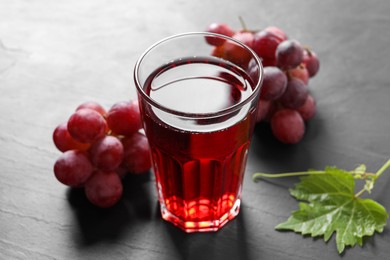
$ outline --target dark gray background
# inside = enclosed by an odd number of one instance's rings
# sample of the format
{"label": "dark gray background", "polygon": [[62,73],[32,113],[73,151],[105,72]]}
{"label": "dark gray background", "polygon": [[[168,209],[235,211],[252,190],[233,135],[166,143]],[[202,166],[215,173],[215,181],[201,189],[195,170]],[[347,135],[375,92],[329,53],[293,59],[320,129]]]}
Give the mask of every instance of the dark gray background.
{"label": "dark gray background", "polygon": [[[387,259],[390,253],[390,235],[387,227],[383,233],[367,239],[363,248],[347,249],[343,256],[338,256],[333,237],[326,245],[322,240],[274,230],[275,225],[287,219],[291,211],[297,209],[297,203],[289,194],[287,188],[292,186],[298,179],[288,179],[269,182],[252,183],[251,174],[257,171],[270,172],[291,171],[335,165],[350,170],[360,163],[366,163],[370,171],[376,171],[390,156],[390,68],[389,64],[390,42],[390,1],[339,0],[329,1],[220,0],[214,1],[127,1],[123,0],[22,1],[1,0],[0,6],[0,259],[268,259]],[[297,146],[280,145],[271,137],[268,127],[260,126],[256,128],[245,178],[242,210],[239,216],[219,232],[208,234],[186,234],[160,219],[152,174],[126,179],[124,199],[111,210],[99,210],[89,205],[81,193],[67,189],[54,178],[52,167],[59,154],[52,143],[51,136],[55,126],[66,120],[79,103],[93,99],[108,107],[116,102],[135,97],[132,73],[134,63],[147,46],[164,37],[182,32],[203,30],[211,21],[226,22],[236,29],[240,27],[238,15],[244,17],[249,28],[258,29],[273,25],[283,28],[289,36],[311,46],[319,55],[321,62],[320,74],[310,81],[310,90],[317,100],[318,114],[308,125],[304,140]],[[371,197],[390,209],[390,172],[386,172],[377,184]]]}

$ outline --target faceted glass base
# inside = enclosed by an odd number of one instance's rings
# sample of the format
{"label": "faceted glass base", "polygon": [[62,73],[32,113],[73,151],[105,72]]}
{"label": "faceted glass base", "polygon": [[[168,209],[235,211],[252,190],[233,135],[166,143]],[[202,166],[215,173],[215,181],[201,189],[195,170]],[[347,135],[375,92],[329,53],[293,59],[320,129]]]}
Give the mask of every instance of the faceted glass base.
{"label": "faceted glass base", "polygon": [[[216,220],[208,221],[201,218],[195,219],[192,221],[186,221],[174,215],[168,211],[164,203],[160,204],[161,210],[162,218],[180,228],[184,231],[188,233],[197,232],[208,232],[217,231],[221,229],[228,221],[233,219],[239,214],[241,199],[237,199],[232,205],[231,209],[225,213],[219,218]],[[194,205],[192,209],[188,209],[188,212],[194,212],[194,214],[201,215],[202,211],[205,215],[209,215],[208,214],[209,209],[204,205],[196,204],[198,205]]]}

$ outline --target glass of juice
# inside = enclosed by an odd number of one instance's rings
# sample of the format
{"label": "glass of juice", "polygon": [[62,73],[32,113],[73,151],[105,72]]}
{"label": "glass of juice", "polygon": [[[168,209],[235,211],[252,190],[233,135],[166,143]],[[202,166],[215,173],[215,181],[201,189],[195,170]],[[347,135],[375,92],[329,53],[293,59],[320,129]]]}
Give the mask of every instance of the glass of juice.
{"label": "glass of juice", "polygon": [[162,217],[187,232],[217,231],[239,213],[242,191],[242,186],[249,146],[256,119],[256,111],[263,74],[261,62],[254,52],[245,45],[229,37],[211,33],[196,32],[177,35],[161,40],[145,51],[137,62],[134,71],[134,76],[145,132],[150,145],[158,196]]}

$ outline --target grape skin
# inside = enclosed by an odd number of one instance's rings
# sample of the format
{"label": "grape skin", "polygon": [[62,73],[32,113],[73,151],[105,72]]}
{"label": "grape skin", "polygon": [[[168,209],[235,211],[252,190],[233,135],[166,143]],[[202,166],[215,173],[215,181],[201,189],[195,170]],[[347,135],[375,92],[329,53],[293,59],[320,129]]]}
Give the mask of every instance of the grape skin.
{"label": "grape skin", "polygon": [[[236,64],[243,67],[247,67],[251,59],[252,58],[250,53],[235,42],[231,41],[226,41],[222,47],[223,47],[224,54],[223,52],[223,58]],[[250,48],[252,47],[253,39],[253,34],[249,32],[239,32],[231,36],[235,39],[243,43],[249,47]]]}
{"label": "grape skin", "polygon": [[[231,37],[235,34],[233,33],[235,33],[232,28],[230,28],[227,24],[221,23],[212,23],[206,28],[206,32],[208,32],[220,34]],[[224,44],[225,40],[226,39],[213,37],[208,37],[206,36],[205,38],[208,44],[215,46],[220,46]]]}
{"label": "grape skin", "polygon": [[275,53],[277,48],[280,43],[284,41],[284,39],[277,34],[276,34],[272,31],[263,30],[261,31],[260,31],[254,35],[253,44],[252,49],[262,58],[268,60],[273,60],[275,57]]}
{"label": "grape skin", "polygon": [[102,170],[108,171],[112,171],[116,169],[121,163],[123,158],[124,153],[123,146],[120,140],[116,137],[108,135],[99,140],[92,145],[90,149],[90,153],[93,164],[98,168]]}
{"label": "grape skin", "polygon": [[122,141],[124,149],[124,157],[123,162],[129,171],[134,174],[138,174],[143,173],[149,171],[152,165],[150,154],[150,148],[146,136],[140,133],[135,133],[134,135],[129,137],[125,137]]}
{"label": "grape skin", "polygon": [[73,138],[71,136],[69,132],[67,127],[67,123],[62,123],[56,127],[53,133],[53,141],[56,147],[59,151],[64,152],[70,150],[75,150],[86,151],[90,146],[90,144],[82,143],[77,141]]}
{"label": "grape skin", "polygon": [[314,117],[316,113],[316,104],[315,100],[312,95],[309,94],[305,102],[301,107],[297,108],[297,110],[305,121],[308,121]]}
{"label": "grape skin", "polygon": [[106,208],[110,207],[114,205],[118,202],[121,197],[123,192],[123,188],[121,180],[117,173],[112,171],[107,172],[99,171],[95,171],[89,180],[85,184],[85,192],[86,196],[91,203],[97,206],[102,208]]}
{"label": "grape skin", "polygon": [[94,110],[100,114],[105,118],[107,115],[107,111],[105,110],[103,106],[102,107],[99,103],[92,101],[88,101],[79,105],[76,109],[76,111],[86,108]]}
{"label": "grape skin", "polygon": [[288,39],[288,37],[286,33],[280,28],[275,26],[269,26],[265,28],[264,31],[268,31],[273,33],[275,34],[284,41]]}
{"label": "grape skin", "polygon": [[308,70],[307,70],[305,65],[301,64],[295,68],[288,70],[287,73],[290,78],[293,77],[297,78],[301,80],[302,80],[305,85],[308,85],[309,79],[309,75]]}
{"label": "grape skin", "polygon": [[260,99],[258,103],[256,114],[256,122],[259,122],[265,120],[270,110],[272,103],[272,101],[268,101],[266,100]]}
{"label": "grape skin", "polygon": [[219,58],[224,58],[225,52],[223,44],[222,46],[218,46],[214,47],[212,51],[211,50],[211,55]]}
{"label": "grape skin", "polygon": [[274,58],[272,59],[262,59],[262,63],[263,67],[274,66],[276,66],[276,59]]}
{"label": "grape skin", "polygon": [[60,155],[60,156],[57,160],[54,165],[54,170],[55,176],[57,180],[66,185],[73,187],[79,187],[83,186],[86,181],[91,176],[93,171],[93,167],[86,153],[81,151],[73,150],[69,150]]}
{"label": "grape skin", "polygon": [[319,71],[320,63],[318,58],[315,52],[311,51],[312,50],[305,49],[304,51],[303,62],[305,65],[308,71],[309,77],[314,77],[317,73]]}
{"label": "grape skin", "polygon": [[115,135],[121,135],[130,136],[136,132],[142,127],[141,118],[140,112],[138,104],[138,100],[131,101],[133,102],[128,101],[124,101],[114,104],[111,108],[108,113],[107,120],[108,126],[112,131]]}
{"label": "grape skin", "polygon": [[274,114],[271,119],[271,129],[274,136],[281,142],[287,144],[295,144],[301,141],[304,135],[305,131],[305,127],[304,122],[301,116],[297,111],[290,109],[282,109]]}
{"label": "grape skin", "polygon": [[260,77],[260,69],[256,61],[252,58],[249,62],[246,71],[252,80],[254,82],[258,82]]}
{"label": "grape skin", "polygon": [[78,141],[84,143],[91,143],[101,138],[105,135],[107,127],[106,121],[101,114],[94,110],[86,108],[84,108],[76,111],[69,119],[67,125],[68,130],[71,136]]}
{"label": "grape skin", "polygon": [[291,69],[296,67],[302,62],[304,53],[303,55],[304,50],[302,46],[298,41],[294,40],[286,40],[279,44],[276,50],[276,56],[277,66],[284,70]]}
{"label": "grape skin", "polygon": [[287,77],[285,73],[278,68],[273,66],[269,66],[264,68],[264,74],[262,86],[260,92],[260,98],[266,100],[275,100],[282,96],[286,89],[287,85]]}
{"label": "grape skin", "polygon": [[303,81],[297,78],[292,78],[287,82],[287,87],[283,95],[279,99],[282,105],[289,108],[297,108],[303,105],[308,95],[308,91],[307,88],[303,82]]}

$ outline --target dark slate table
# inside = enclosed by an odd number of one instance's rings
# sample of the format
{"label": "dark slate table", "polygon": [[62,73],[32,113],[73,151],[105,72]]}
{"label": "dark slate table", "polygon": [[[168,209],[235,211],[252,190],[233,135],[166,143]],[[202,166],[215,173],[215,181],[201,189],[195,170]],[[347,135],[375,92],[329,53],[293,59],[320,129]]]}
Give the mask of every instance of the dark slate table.
{"label": "dark slate table", "polygon": [[[375,171],[390,157],[390,2],[385,0],[305,1],[220,0],[214,1],[103,1],[42,1],[0,1],[0,255],[1,259],[249,259],[388,259],[390,254],[390,239],[388,227],[383,232],[365,240],[364,246],[346,250],[342,256],[337,255],[334,237],[328,242],[287,232],[274,231],[274,226],[283,221],[298,207],[288,190],[298,179],[287,179],[253,183],[250,176],[256,171],[271,172],[291,171],[335,165],[350,170],[360,163],[366,163],[370,171]],[[70,190],[58,182],[53,176],[53,163],[59,155],[51,140],[52,131],[56,125],[66,120],[79,103],[92,99],[108,107],[118,101],[135,98],[132,71],[136,60],[147,46],[164,37],[177,33],[203,30],[211,21],[226,22],[236,29],[240,27],[238,16],[243,16],[249,28],[260,29],[272,24],[283,28],[289,36],[313,47],[321,59],[321,71],[310,83],[310,91],[317,100],[318,114],[308,125],[304,139],[299,145],[291,146],[282,145],[274,140],[266,126],[257,126],[251,148],[245,179],[243,194],[244,198],[240,215],[217,233],[187,234],[161,220],[156,199],[153,174],[126,178],[124,197],[118,205],[108,210],[101,210],[91,206],[80,191]],[[386,172],[377,184],[371,197],[390,209],[390,172]]]}

